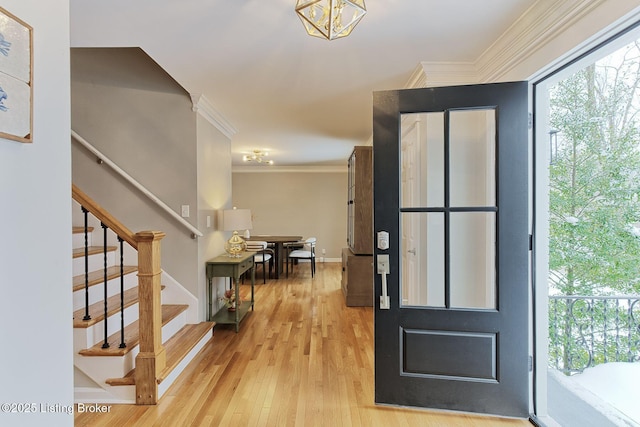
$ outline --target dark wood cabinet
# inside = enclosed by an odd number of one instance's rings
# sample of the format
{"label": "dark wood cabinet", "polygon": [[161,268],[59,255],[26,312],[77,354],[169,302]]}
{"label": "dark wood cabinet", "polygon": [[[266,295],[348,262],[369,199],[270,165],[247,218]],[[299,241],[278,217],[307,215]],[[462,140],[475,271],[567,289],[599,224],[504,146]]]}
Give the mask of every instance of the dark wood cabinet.
{"label": "dark wood cabinet", "polygon": [[372,146],[355,146],[348,162],[347,241],[348,248],[343,248],[342,255],[342,288],[347,306],[373,306],[373,229],[372,225],[373,217],[372,204],[373,200],[372,163]]}
{"label": "dark wood cabinet", "polygon": [[345,300],[347,306],[373,306],[373,255],[356,255],[348,248],[343,248],[342,253],[342,288]]}
{"label": "dark wood cabinet", "polygon": [[356,146],[351,155],[348,162],[348,190],[347,213],[348,222],[347,227],[347,244],[354,254],[361,255],[371,255],[373,251],[372,208],[372,146]]}

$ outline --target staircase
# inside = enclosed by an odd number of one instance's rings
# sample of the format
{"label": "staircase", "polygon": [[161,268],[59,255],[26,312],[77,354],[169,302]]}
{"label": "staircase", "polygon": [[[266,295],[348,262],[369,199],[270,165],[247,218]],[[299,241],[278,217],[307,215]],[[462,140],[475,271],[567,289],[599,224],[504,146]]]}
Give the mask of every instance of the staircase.
{"label": "staircase", "polygon": [[[76,403],[155,403],[164,393],[200,350],[212,339],[214,322],[198,322],[197,299],[166,273],[161,272],[161,313],[157,317],[161,322],[161,344],[157,346],[163,360],[151,382],[158,385],[150,390],[148,385],[136,391],[136,377],[142,383],[140,375],[136,375],[136,359],[140,352],[140,317],[139,283],[147,273],[138,278],[137,251],[129,245],[123,245],[114,232],[101,226],[101,221],[91,217],[88,222],[86,237],[84,224],[73,226],[73,270],[74,384],[74,399]],[[74,201],[74,209],[81,210],[80,204]],[[85,238],[88,257],[85,262]],[[88,320],[87,315],[86,301],[88,301]],[[120,325],[124,325],[123,334]]]}

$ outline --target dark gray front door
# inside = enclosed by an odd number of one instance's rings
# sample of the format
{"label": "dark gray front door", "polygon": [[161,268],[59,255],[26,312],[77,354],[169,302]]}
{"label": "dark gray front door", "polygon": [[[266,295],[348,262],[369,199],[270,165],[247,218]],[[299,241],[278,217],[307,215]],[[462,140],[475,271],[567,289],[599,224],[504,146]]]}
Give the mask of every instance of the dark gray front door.
{"label": "dark gray front door", "polygon": [[528,84],[524,82],[378,92],[374,93],[374,232],[389,232],[389,248],[375,250],[376,272],[390,271],[388,275],[376,274],[375,345],[375,403],[466,411],[526,418],[529,412],[528,289],[529,236],[528,223]]}

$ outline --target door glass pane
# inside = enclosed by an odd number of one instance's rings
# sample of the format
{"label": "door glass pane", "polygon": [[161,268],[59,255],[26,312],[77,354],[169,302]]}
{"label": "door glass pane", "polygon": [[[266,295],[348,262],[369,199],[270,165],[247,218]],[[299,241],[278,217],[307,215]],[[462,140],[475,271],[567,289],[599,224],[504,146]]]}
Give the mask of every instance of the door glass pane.
{"label": "door glass pane", "polygon": [[444,291],[445,287],[444,262],[444,213],[421,213],[411,212],[401,214],[401,281],[402,285],[401,294],[401,305],[406,306],[422,306],[445,307]]}
{"label": "door glass pane", "polygon": [[458,110],[450,112],[450,124],[449,128],[450,142],[450,200],[451,206],[495,206],[495,146],[496,136],[495,111],[492,109],[478,110]]}
{"label": "door glass pane", "polygon": [[475,308],[492,309],[496,308],[495,261],[496,214],[492,212],[469,212],[459,213],[453,212],[450,216],[450,277],[451,307],[462,308]]}
{"label": "door glass pane", "polygon": [[435,113],[425,113],[403,114],[401,122],[401,207],[442,207],[444,203],[444,113],[439,112]]}

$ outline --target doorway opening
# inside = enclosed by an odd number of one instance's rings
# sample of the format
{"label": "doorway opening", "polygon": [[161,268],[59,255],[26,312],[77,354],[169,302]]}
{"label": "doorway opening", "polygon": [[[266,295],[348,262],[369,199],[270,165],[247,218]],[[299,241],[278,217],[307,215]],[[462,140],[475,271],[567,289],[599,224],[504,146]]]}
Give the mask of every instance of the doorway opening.
{"label": "doorway opening", "polygon": [[535,192],[536,249],[535,253],[536,355],[536,414],[566,426],[599,425],[640,425],[640,411],[635,400],[635,388],[640,381],[640,30],[635,28],[599,47],[564,69],[534,85],[536,109]]}

